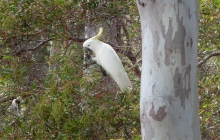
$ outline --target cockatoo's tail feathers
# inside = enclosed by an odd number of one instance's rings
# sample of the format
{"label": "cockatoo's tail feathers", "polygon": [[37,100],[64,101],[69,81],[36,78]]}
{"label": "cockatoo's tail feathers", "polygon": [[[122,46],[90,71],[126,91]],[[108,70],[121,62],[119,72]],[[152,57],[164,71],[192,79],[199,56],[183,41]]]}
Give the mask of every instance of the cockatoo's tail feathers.
{"label": "cockatoo's tail feathers", "polygon": [[101,35],[102,35],[103,29],[102,27],[99,28],[99,32],[95,37],[94,35],[93,39],[98,40]]}

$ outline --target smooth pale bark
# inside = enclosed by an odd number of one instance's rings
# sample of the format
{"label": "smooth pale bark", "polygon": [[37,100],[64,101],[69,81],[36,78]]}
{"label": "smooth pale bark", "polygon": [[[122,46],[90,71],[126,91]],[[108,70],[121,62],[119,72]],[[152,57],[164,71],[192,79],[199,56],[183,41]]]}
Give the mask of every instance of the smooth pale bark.
{"label": "smooth pale bark", "polygon": [[141,89],[141,93],[140,106],[141,110],[140,114],[141,118],[141,131],[143,140],[200,140],[201,138],[199,125],[197,85],[197,54],[198,32],[198,23],[199,17],[198,0],[137,0],[137,4],[141,20],[142,38],[142,66]]}
{"label": "smooth pale bark", "polygon": [[50,46],[51,44],[50,49],[50,58],[52,62],[50,63],[49,68],[50,71],[56,70],[57,66],[58,66],[57,63],[56,56],[60,54],[61,53],[61,49],[58,43],[56,42],[50,41]]}

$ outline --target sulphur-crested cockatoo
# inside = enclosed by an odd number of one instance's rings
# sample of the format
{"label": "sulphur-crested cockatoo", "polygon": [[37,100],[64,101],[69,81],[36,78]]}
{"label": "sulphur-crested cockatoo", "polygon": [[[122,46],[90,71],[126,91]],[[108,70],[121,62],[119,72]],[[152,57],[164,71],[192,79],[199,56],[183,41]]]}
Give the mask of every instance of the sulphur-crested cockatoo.
{"label": "sulphur-crested cockatoo", "polygon": [[102,26],[99,30],[99,33],[95,36],[87,40],[83,43],[83,47],[91,49],[94,52],[95,56],[95,57],[91,59],[94,60],[106,70],[111,76],[115,81],[119,87],[121,91],[123,91],[127,89],[129,91],[131,91],[131,83],[123,66],[120,59],[113,48],[109,45],[99,40],[98,40],[101,35],[103,31],[103,30]]}
{"label": "sulphur-crested cockatoo", "polygon": [[17,116],[20,116],[20,109],[21,111],[20,104],[20,100],[18,97],[16,100],[15,98],[12,102],[12,108],[14,112]]}

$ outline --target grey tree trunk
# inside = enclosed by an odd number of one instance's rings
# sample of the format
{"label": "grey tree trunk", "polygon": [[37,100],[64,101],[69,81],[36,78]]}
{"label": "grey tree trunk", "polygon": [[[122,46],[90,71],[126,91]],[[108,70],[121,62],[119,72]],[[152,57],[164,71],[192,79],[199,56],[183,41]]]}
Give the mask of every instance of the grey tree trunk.
{"label": "grey tree trunk", "polygon": [[197,85],[197,54],[198,32],[199,11],[198,6],[198,0],[165,0],[161,1],[153,0],[137,0],[137,4],[141,20],[142,38],[142,67],[141,88],[140,111],[142,140],[200,140],[201,138],[199,125]]}

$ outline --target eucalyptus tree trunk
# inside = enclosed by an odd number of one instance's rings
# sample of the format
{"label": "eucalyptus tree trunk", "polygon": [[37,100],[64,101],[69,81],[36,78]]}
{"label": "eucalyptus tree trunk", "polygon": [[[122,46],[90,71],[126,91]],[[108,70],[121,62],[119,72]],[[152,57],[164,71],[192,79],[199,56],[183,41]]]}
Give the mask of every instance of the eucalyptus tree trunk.
{"label": "eucalyptus tree trunk", "polygon": [[60,66],[57,64],[58,60],[56,60],[57,56],[61,53],[61,49],[58,43],[53,41],[51,41],[50,44],[51,45],[50,48],[50,58],[51,62],[49,66],[49,70],[52,71],[56,70],[57,66]]}
{"label": "eucalyptus tree trunk", "polygon": [[142,66],[141,89],[140,110],[142,140],[200,140],[201,138],[200,134],[198,110],[197,79],[197,54],[198,32],[199,11],[198,6],[198,0],[165,0],[161,1],[153,0],[137,0],[137,4],[141,20],[142,38]]}

